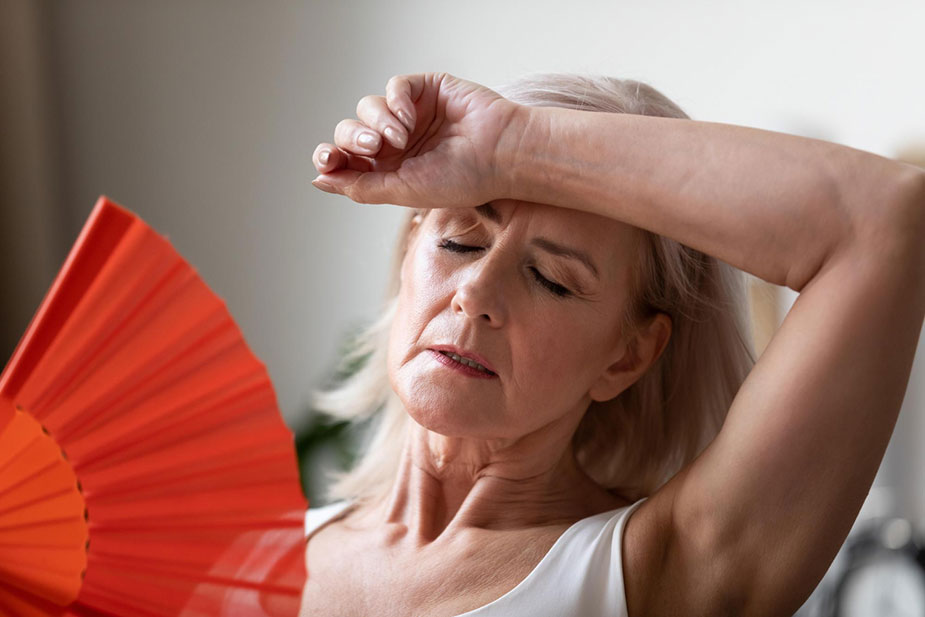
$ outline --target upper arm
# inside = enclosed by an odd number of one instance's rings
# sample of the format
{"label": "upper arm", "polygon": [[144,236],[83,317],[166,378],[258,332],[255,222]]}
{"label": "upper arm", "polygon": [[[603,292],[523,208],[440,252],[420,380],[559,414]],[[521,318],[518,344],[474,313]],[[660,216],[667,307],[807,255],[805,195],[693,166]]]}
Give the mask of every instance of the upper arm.
{"label": "upper arm", "polygon": [[700,607],[737,604],[737,614],[779,614],[797,609],[822,577],[848,533],[869,490],[891,436],[906,387],[925,310],[925,236],[921,201],[902,230],[896,223],[871,228],[838,248],[803,289],[779,330],[736,395],[720,433],[710,446],[653,497],[649,515],[664,524],[663,532],[651,532],[649,544],[659,556],[655,575],[674,595]]}

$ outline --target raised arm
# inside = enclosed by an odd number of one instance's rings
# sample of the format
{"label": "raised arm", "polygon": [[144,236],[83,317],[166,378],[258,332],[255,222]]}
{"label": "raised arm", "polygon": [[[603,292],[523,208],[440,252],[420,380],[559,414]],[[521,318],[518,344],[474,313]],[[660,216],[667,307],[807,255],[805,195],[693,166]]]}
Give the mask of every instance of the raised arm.
{"label": "raised arm", "polygon": [[[835,144],[724,124],[513,105],[489,90],[443,73],[392,78],[383,97],[364,97],[357,109],[359,120],[344,120],[335,130],[335,144],[319,144],[313,160],[321,173],[314,185],[359,201],[423,207],[475,206],[493,199],[511,198],[573,208],[611,217],[680,241],[764,279],[801,292],[790,313],[737,394],[720,433],[707,449],[651,498],[628,521],[626,552],[636,568],[625,573],[630,615],[791,615],[817,584],[845,538],[873,482],[900,409],[925,311],[925,173],[920,169]],[[360,134],[375,133],[370,146],[363,146]]]}
{"label": "raised arm", "polygon": [[520,137],[510,138],[499,147],[514,163],[510,191],[519,199],[575,208],[618,219],[680,241],[768,281],[800,292],[833,254],[869,233],[903,232],[912,240],[925,211],[923,170],[869,153],[822,141],[739,126],[678,119],[526,107],[520,109]]}
{"label": "raised arm", "polygon": [[691,121],[537,108],[526,110],[522,136],[508,148],[516,168],[516,198],[581,209],[612,217],[678,240],[762,278],[801,292],[790,313],[736,396],[720,433],[707,450],[651,499],[650,521],[640,523],[647,564],[646,588],[627,586],[631,615],[683,614],[791,615],[820,580],[847,535],[870,488],[889,441],[906,388],[925,309],[925,176],[920,169],[831,143],[741,127]]}

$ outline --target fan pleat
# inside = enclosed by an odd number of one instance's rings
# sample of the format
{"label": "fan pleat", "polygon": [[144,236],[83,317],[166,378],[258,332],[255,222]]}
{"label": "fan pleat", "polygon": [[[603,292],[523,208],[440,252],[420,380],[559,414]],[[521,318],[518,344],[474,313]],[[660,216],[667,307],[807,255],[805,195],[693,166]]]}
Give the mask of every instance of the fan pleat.
{"label": "fan pleat", "polygon": [[[42,388],[41,397],[30,394],[30,388],[24,383],[20,398],[36,409],[55,406],[55,397],[71,388],[76,374],[92,372],[94,360],[105,359],[107,349],[114,349],[113,340],[121,338],[123,344],[132,343],[133,332],[128,325],[134,323],[137,328],[144,325],[145,312],[157,311],[162,303],[170,300],[170,294],[164,295],[164,289],[171,290],[177,285],[177,279],[188,278],[192,275],[178,256],[166,254],[159,244],[141,245],[135,250],[131,259],[125,260],[124,250],[131,247],[138,235],[144,233],[144,228],[136,226],[130,230],[130,235],[114,252],[113,259],[88,288],[86,295],[74,308],[73,313],[43,359],[43,371],[30,377],[32,389]],[[138,279],[134,282],[125,280],[115,283],[111,280],[125,278],[113,275],[112,270],[131,268],[133,259],[142,260],[142,271],[136,273]]]}
{"label": "fan pleat", "polygon": [[[254,532],[231,543],[225,543],[226,550],[219,559],[213,561],[211,570],[205,576],[196,562],[185,568],[181,565],[172,568],[166,560],[148,560],[141,566],[129,567],[135,560],[112,559],[103,567],[114,584],[110,589],[93,589],[92,595],[98,594],[101,602],[98,606],[105,607],[110,602],[137,602],[136,598],[165,598],[174,594],[183,595],[191,585],[203,592],[195,595],[194,605],[206,615],[251,614],[244,609],[261,609],[265,615],[290,615],[297,609],[301,590],[301,580],[293,575],[299,569],[293,566],[301,562],[301,547],[293,547],[278,530],[265,532]],[[260,545],[264,551],[252,551],[254,544]],[[278,606],[276,612],[268,608],[274,603]],[[209,594],[204,592],[210,589],[220,593]],[[149,604],[139,607],[143,610],[151,608]],[[204,549],[203,557],[208,558],[208,549]]]}
{"label": "fan pleat", "polygon": [[[61,589],[70,588],[71,570],[66,567],[56,567],[57,559],[61,558],[65,551],[44,548],[24,547],[5,551],[5,558],[10,560],[0,566],[0,578],[4,583],[13,585],[32,594],[48,598],[54,601],[62,597]],[[60,601],[61,605],[68,603]]]}
{"label": "fan pleat", "polygon": [[[132,214],[102,199],[0,380],[0,393],[40,421],[71,479],[70,493],[51,483],[68,481],[59,465],[22,462],[23,441],[4,451],[2,420],[0,416],[0,609],[35,615],[55,615],[46,601],[50,584],[36,583],[36,564],[47,563],[60,543],[67,542],[83,551],[86,569],[76,601],[64,613],[73,617],[209,615],[296,615],[305,575],[302,557],[304,508],[291,433],[282,421],[266,368],[251,352],[224,305],[165,240]],[[17,564],[8,573],[2,558],[13,554]],[[70,507],[71,517],[58,514]]]}
{"label": "fan pleat", "polygon": [[[135,559],[112,558],[96,568],[110,581],[111,586],[98,588],[87,582],[81,596],[93,601],[93,605],[109,611],[129,610],[128,614],[135,610],[161,615],[179,599],[189,597],[190,587],[198,591],[182,613],[187,616],[193,604],[207,615],[252,614],[244,609],[262,608],[261,615],[291,615],[298,607],[301,592],[300,579],[290,576],[279,576],[273,570],[283,558],[292,561],[293,547],[285,541],[275,544],[265,541],[267,533],[246,538],[225,552],[216,560],[206,551],[202,560],[189,562],[187,568],[180,564],[171,564],[166,560],[147,560],[142,564],[137,564]],[[266,612],[266,605],[273,602],[287,609],[279,612]],[[202,571],[203,564],[211,564],[211,570],[205,575]],[[253,544],[260,544],[264,550],[259,552],[253,551]],[[291,573],[298,568],[289,567],[287,571]],[[252,555],[259,555],[259,559],[252,559]]]}
{"label": "fan pleat", "polygon": [[[60,605],[56,605],[33,594],[24,591],[11,585],[6,584],[0,579],[0,608],[5,612],[0,612],[3,617],[44,617],[65,615],[67,610]],[[88,615],[82,615],[79,617],[91,617]]]}
{"label": "fan pleat", "polygon": [[80,576],[87,564],[86,545],[89,529],[84,518],[85,506],[74,471],[64,457],[60,448],[34,417],[17,409],[12,419],[0,432],[0,583],[43,597],[57,605],[64,606],[77,598]]}
{"label": "fan pleat", "polygon": [[[156,450],[182,437],[179,428],[195,432],[214,429],[218,418],[230,423],[235,417],[252,415],[255,409],[273,408],[274,399],[267,394],[268,380],[264,371],[257,374],[228,370],[222,375],[205,375],[210,379],[215,378],[215,382],[191,379],[188,383],[177,384],[184,388],[189,400],[178,404],[172,400],[176,395],[173,389],[165,387],[151,392],[149,397],[116,409],[113,424],[108,430],[113,438],[107,440],[105,435],[90,434],[72,441],[71,450],[85,454],[81,461],[81,469],[88,471],[108,457],[110,463],[119,460],[120,453],[125,457]],[[128,439],[134,433],[145,438],[141,443]]]}
{"label": "fan pleat", "polygon": [[[50,414],[46,417],[42,406],[31,407],[30,390],[24,388],[23,405],[30,409],[37,409],[36,414],[50,429],[54,428],[67,435],[93,429],[106,421],[105,413],[110,405],[131,393],[133,388],[144,385],[149,378],[156,380],[158,371],[168,369],[172,360],[183,359],[182,353],[189,349],[193,354],[199,345],[210,350],[208,336],[211,332],[198,332],[193,328],[214,328],[221,319],[231,321],[227,313],[221,314],[219,306],[200,307],[194,315],[187,314],[183,320],[174,312],[165,310],[173,307],[168,304],[155,313],[140,316],[149,320],[143,327],[136,327],[131,333],[135,338],[132,345],[114,345],[104,349],[91,362],[84,361],[71,388],[60,393],[55,399],[55,412],[66,417],[68,422],[58,425]],[[83,415],[73,419],[67,412],[74,407],[86,410]],[[232,324],[226,322],[225,327],[229,337],[234,335]],[[198,298],[187,297],[179,299],[196,302]],[[190,318],[195,318],[198,322],[189,325]],[[136,355],[140,349],[144,351],[143,357]],[[36,383],[36,390],[45,384]]]}

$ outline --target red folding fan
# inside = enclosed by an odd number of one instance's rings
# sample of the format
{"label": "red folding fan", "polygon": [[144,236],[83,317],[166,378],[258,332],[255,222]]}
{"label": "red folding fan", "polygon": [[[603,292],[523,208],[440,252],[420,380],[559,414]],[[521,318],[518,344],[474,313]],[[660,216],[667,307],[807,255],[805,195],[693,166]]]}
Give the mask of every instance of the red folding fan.
{"label": "red folding fan", "polygon": [[28,616],[296,616],[305,579],[303,523],[306,504],[301,492],[292,435],[282,421],[265,367],[251,353],[226,308],[171,246],[135,215],[101,197],[60,272],[0,378],[0,615]]}

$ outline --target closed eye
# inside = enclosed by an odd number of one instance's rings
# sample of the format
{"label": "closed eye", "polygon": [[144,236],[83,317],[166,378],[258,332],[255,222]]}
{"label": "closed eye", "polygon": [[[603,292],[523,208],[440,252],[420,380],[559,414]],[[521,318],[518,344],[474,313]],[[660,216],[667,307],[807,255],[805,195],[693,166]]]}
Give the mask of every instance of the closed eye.
{"label": "closed eye", "polygon": [[[531,272],[538,283],[555,295],[559,297],[565,297],[571,295],[570,290],[563,286],[542,276],[538,270],[534,267],[530,267]],[[466,253],[484,250],[482,247],[463,245],[450,240],[443,240],[438,246],[439,248],[457,253]]]}

